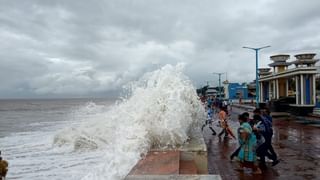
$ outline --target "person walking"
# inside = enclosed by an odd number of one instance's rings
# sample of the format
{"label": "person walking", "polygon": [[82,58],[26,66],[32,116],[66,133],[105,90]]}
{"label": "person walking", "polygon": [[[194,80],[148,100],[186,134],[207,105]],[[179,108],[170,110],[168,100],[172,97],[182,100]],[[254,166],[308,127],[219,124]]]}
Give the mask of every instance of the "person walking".
{"label": "person walking", "polygon": [[[238,120],[240,124],[240,126],[245,122],[247,122],[247,119],[245,115],[247,114],[244,113],[239,115],[238,116]],[[239,146],[230,156],[230,160],[232,161],[234,157],[238,156],[239,152],[241,148],[241,146]],[[240,131],[239,133],[240,128],[238,128],[237,134],[240,134]]]}
{"label": "person walking", "polygon": [[208,105],[207,114],[207,119],[205,123],[202,127],[202,132],[205,126],[209,125],[209,129],[212,131],[212,135],[216,135],[216,132],[213,128],[213,124],[212,126],[213,122],[213,119],[214,113],[211,107]]}
{"label": "person walking", "polygon": [[265,136],[264,136],[266,129],[266,128],[262,120],[261,116],[260,116],[256,114],[256,115],[253,116],[254,125],[253,128],[253,133],[255,134],[257,141],[257,147],[256,151],[257,155],[260,159],[260,163],[259,164],[262,169],[266,169],[265,156],[267,156],[267,150],[265,140]]}
{"label": "person walking", "polygon": [[266,144],[266,148],[270,155],[270,158],[273,160],[272,165],[273,166],[277,165],[280,161],[279,162],[278,157],[272,145],[273,128],[272,127],[272,117],[270,111],[266,108],[264,109],[263,109],[261,113],[263,121],[265,121],[265,123],[268,129],[266,130],[268,131],[265,136]]}
{"label": "person walking", "polygon": [[237,169],[242,171],[244,167],[251,168],[253,174],[260,174],[262,173],[260,168],[258,167],[256,159],[256,141],[257,143],[256,137],[252,130],[251,126],[247,122],[243,122],[238,130],[238,139],[240,147],[239,154],[238,152],[238,157],[240,161],[240,167],[241,168]]}
{"label": "person walking", "polygon": [[218,135],[220,138],[224,133],[224,138],[228,138],[227,125],[228,127],[227,120],[227,115],[226,111],[224,107],[220,107],[220,111],[218,117],[219,115],[219,119],[222,130]]}

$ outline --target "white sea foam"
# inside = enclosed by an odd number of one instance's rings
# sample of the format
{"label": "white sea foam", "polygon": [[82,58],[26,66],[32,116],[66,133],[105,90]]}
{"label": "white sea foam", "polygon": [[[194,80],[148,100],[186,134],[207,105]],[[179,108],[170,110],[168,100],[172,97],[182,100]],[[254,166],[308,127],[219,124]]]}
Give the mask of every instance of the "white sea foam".
{"label": "white sea foam", "polygon": [[188,138],[188,132],[199,120],[203,119],[203,109],[198,99],[194,88],[186,76],[182,73],[184,65],[179,64],[176,66],[166,65],[160,69],[150,73],[145,74],[140,80],[129,84],[126,88],[129,93],[126,98],[119,102],[108,111],[89,121],[76,129],[68,129],[56,136],[55,141],[58,145],[67,144],[74,146],[74,150],[88,149],[102,149],[106,151],[103,158],[106,163],[101,165],[98,169],[92,171],[83,179],[122,179],[130,170],[140,158],[141,154],[145,154],[152,145],[161,146],[172,146],[184,143]]}
{"label": "white sea foam", "polygon": [[[72,112],[68,122],[62,121],[49,131],[48,127],[45,132],[34,132],[0,139],[0,145],[5,147],[3,150],[10,159],[11,167],[8,178],[19,179],[83,179],[88,180],[101,179],[116,180],[124,178],[143,155],[153,146],[173,146],[184,143],[188,138],[189,133],[192,128],[198,127],[198,123],[204,119],[204,110],[197,97],[195,89],[183,72],[184,65],[179,64],[175,66],[167,65],[158,70],[145,74],[141,79],[126,86],[127,93],[123,99],[110,107],[89,102],[81,108]],[[62,127],[67,127],[58,131]]]}

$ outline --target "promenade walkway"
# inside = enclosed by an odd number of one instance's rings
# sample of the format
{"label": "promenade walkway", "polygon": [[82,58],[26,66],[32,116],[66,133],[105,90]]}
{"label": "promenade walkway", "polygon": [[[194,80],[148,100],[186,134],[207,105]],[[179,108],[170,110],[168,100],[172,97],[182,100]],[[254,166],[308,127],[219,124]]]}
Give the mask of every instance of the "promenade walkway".
{"label": "promenade walkway", "polygon": [[[217,136],[213,136],[208,128],[204,128],[204,137],[208,151],[208,169],[210,174],[219,174],[225,180],[239,180],[237,179],[256,180],[281,179],[285,180],[316,179],[320,179],[320,128],[308,125],[298,123],[293,119],[277,119],[275,117],[273,122],[274,130],[273,145],[281,161],[277,166],[272,167],[270,162],[267,164],[268,168],[264,170],[262,175],[252,175],[249,171],[240,172],[235,170],[238,166],[238,161],[230,161],[229,156],[238,146],[237,140],[220,138]],[[233,107],[231,115],[231,119],[229,123],[235,133],[239,124],[237,120],[237,115],[245,111],[244,109],[237,108]],[[220,131],[220,128],[215,127],[215,131]]]}

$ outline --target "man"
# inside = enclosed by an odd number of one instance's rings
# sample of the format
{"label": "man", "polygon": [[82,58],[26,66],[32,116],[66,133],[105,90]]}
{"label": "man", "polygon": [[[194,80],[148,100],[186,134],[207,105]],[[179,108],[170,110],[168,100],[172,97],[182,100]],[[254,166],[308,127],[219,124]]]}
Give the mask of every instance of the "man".
{"label": "man", "polygon": [[262,117],[266,123],[269,127],[269,131],[270,131],[268,135],[265,139],[266,139],[266,147],[268,151],[269,151],[271,156],[269,157],[273,160],[272,165],[273,166],[277,165],[279,162],[276,152],[275,152],[273,147],[272,144],[273,129],[272,128],[272,117],[270,112],[267,108],[262,110]]}
{"label": "man", "polygon": [[[269,156],[267,157],[273,160],[272,165],[273,166],[277,165],[279,162],[277,155],[274,150],[272,146],[272,139],[273,133],[272,124],[272,120],[270,115],[269,113],[267,117],[267,114],[263,115],[261,114],[261,110],[259,109],[255,109],[254,112],[255,116],[259,117],[261,124],[264,128],[265,129],[261,132],[265,140],[264,146],[263,146],[265,150],[264,151],[265,156]],[[264,160],[264,157],[261,159]]]}
{"label": "man", "polygon": [[262,119],[260,115],[255,114],[253,117],[254,124],[253,129],[252,127],[254,133],[256,137],[257,144],[256,149],[257,156],[260,157],[260,166],[262,169],[266,169],[265,156],[267,156],[267,147],[265,141],[265,137],[266,129],[265,125],[262,121]]}

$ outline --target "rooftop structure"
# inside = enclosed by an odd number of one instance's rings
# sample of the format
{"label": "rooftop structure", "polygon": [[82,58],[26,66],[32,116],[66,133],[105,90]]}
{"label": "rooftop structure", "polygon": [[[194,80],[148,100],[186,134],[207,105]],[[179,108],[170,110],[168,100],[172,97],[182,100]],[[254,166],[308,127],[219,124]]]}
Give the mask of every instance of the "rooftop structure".
{"label": "rooftop structure", "polygon": [[295,56],[297,60],[296,60],[292,62],[291,63],[291,64],[295,64],[296,67],[303,67],[307,66],[305,67],[315,66],[315,63],[319,61],[318,59],[314,59],[315,53],[311,53],[307,54],[299,54],[295,55]]}

